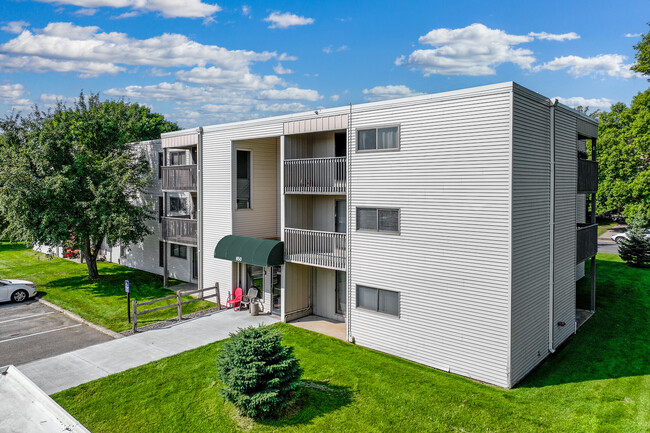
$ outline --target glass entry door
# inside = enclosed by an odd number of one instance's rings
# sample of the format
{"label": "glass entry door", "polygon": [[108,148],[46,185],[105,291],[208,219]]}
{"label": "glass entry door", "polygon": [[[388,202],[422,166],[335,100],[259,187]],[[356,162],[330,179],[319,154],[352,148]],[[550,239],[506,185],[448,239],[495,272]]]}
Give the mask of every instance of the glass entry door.
{"label": "glass entry door", "polygon": [[282,266],[272,266],[272,276],[271,280],[272,288],[272,308],[271,310],[272,314],[279,315],[281,314],[281,276]]}

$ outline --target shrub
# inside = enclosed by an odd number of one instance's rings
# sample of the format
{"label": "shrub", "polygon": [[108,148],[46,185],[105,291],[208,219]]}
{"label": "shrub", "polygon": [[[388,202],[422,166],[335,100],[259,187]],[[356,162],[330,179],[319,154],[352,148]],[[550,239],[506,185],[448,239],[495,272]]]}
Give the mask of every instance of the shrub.
{"label": "shrub", "polygon": [[640,214],[636,214],[638,215],[630,220],[630,229],[628,232],[627,239],[623,239],[618,249],[620,257],[630,265],[633,266],[640,267],[647,263],[650,263],[650,242],[644,235],[646,219]]}
{"label": "shrub", "polygon": [[236,333],[231,334],[230,339],[225,342],[217,360],[218,374],[225,386],[220,392],[225,399],[231,402],[244,414],[250,417],[259,419],[277,416],[282,409],[294,399],[302,372],[293,354],[293,347],[282,346],[282,337],[276,329],[263,326],[241,329]]}

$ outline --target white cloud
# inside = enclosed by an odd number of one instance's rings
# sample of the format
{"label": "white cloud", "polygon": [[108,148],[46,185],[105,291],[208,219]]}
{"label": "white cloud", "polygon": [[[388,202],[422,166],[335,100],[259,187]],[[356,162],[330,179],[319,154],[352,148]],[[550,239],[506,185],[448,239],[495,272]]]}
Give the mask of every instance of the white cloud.
{"label": "white cloud", "polygon": [[185,0],[181,1],[175,0],[38,0],[38,1],[63,5],[71,5],[86,8],[113,7],[111,8],[130,8],[138,11],[147,12],[158,12],[164,17],[170,18],[175,17],[198,18],[208,17],[221,10],[221,7],[216,4],[212,4],[204,3],[200,0]]}
{"label": "white cloud", "polygon": [[476,23],[460,29],[435,29],[418,39],[423,44],[434,46],[434,49],[421,49],[413,51],[408,57],[401,56],[394,62],[398,65],[412,66],[421,69],[426,77],[432,74],[453,75],[468,75],[475,76],[496,74],[495,67],[505,63],[512,63],[524,69],[530,69],[535,60],[532,51],[522,48],[513,48],[514,46],[531,41],[533,37],[525,35],[512,35],[498,29],[491,29],[482,24]]}
{"label": "white cloud", "polygon": [[24,86],[21,84],[0,84],[0,100],[14,100],[19,98],[25,93]]}
{"label": "white cloud", "polygon": [[277,65],[273,67],[274,72],[281,75],[286,74],[292,74],[294,71],[288,68],[284,68],[279,62]]}
{"label": "white cloud", "polygon": [[535,70],[547,70],[556,71],[564,69],[568,69],[568,73],[577,77],[592,75],[606,75],[612,77],[629,78],[640,77],[640,75],[630,70],[631,64],[625,64],[625,56],[617,54],[601,54],[601,55],[586,58],[573,55],[560,57],[536,67]]}
{"label": "white cloud", "polygon": [[240,113],[249,112],[252,107],[244,105],[222,104],[206,104],[201,107],[202,111],[206,112],[215,113]]}
{"label": "white cloud", "polygon": [[140,12],[136,11],[131,11],[129,12],[125,12],[113,18],[118,19],[123,19],[135,17],[140,15]]}
{"label": "white cloud", "polygon": [[255,108],[256,110],[265,112],[282,113],[288,113],[295,112],[306,111],[311,108],[301,103],[294,102],[292,103],[256,104]]}
{"label": "white cloud", "polygon": [[[83,27],[70,23],[50,23],[45,28],[33,33],[27,30],[0,46],[0,52],[18,57],[5,56],[0,62],[0,68],[15,69],[14,63],[22,63],[26,69],[39,71],[50,70],[64,72],[77,70],[84,76],[96,76],[104,73],[112,74],[126,70],[121,65],[143,65],[165,67],[189,66],[211,64],[222,69],[248,72],[248,67],[252,62],[265,61],[278,56],[275,52],[258,52],[242,50],[230,50],[214,45],[204,45],[194,41],[181,34],[165,34],[147,39],[135,39],[122,32],[103,33],[98,27],[92,26]],[[30,64],[33,58],[38,65]],[[279,56],[288,59],[287,54]]]}
{"label": "white cloud", "polygon": [[73,97],[67,97],[63,95],[51,94],[41,94],[38,100],[46,106],[54,106],[60,101],[67,104],[73,104],[77,98]]}
{"label": "white cloud", "polygon": [[348,50],[350,48],[346,45],[342,45],[336,48],[335,48],[331,45],[330,45],[323,48],[323,52],[327,53],[328,54],[332,53],[336,51],[337,52]]}
{"label": "white cloud", "polygon": [[578,106],[600,109],[607,109],[615,102],[607,98],[593,98],[589,99],[582,97],[574,97],[564,98],[559,96],[557,97],[551,98],[552,100],[557,99],[561,103],[574,108]]}
{"label": "white cloud", "polygon": [[321,99],[322,97],[316,90],[308,89],[302,89],[294,87],[290,87],[280,90],[276,89],[264,90],[259,92],[259,96],[264,99],[275,99],[298,100],[302,100],[315,101]]}
{"label": "white cloud", "polygon": [[77,16],[93,16],[96,14],[97,10],[98,9],[92,8],[83,8],[74,12],[73,14]]}
{"label": "white cloud", "polygon": [[243,5],[241,9],[244,16],[249,16],[247,17],[251,18],[251,7],[248,5]]}
{"label": "white cloud", "polygon": [[163,69],[155,67],[152,67],[149,71],[149,76],[160,77],[167,76],[171,75],[171,72],[166,71]]}
{"label": "white cloud", "polygon": [[626,33],[624,36],[627,38],[636,38],[642,36],[642,34],[640,33]]}
{"label": "white cloud", "polygon": [[13,21],[9,22],[0,28],[0,30],[4,31],[5,32],[14,34],[18,34],[22,32],[24,28],[29,26],[29,23],[25,21],[21,20],[17,21]]}
{"label": "white cloud", "polygon": [[262,76],[242,70],[227,70],[217,67],[196,67],[188,71],[180,71],[176,73],[177,78],[182,81],[190,83],[209,85],[220,87],[228,87],[238,89],[246,89],[251,90],[268,89],[284,83],[283,79],[273,75]]}
{"label": "white cloud", "polygon": [[373,101],[391,99],[413,96],[421,94],[412,90],[404,85],[388,85],[386,86],[376,86],[370,89],[363,89],[362,93],[365,95],[365,100]]}
{"label": "white cloud", "polygon": [[537,39],[556,41],[573,40],[581,38],[577,33],[573,32],[561,34],[552,34],[545,32],[540,32],[538,33],[534,32],[530,32],[528,35]]}
{"label": "white cloud", "polygon": [[268,28],[277,28],[284,29],[293,26],[298,26],[312,24],[314,23],[314,19],[296,15],[289,12],[282,13],[278,12],[273,12],[267,17],[263,20],[271,23]]}
{"label": "white cloud", "polygon": [[336,94],[330,96],[330,100],[335,102],[339,100],[340,99],[340,95]]}

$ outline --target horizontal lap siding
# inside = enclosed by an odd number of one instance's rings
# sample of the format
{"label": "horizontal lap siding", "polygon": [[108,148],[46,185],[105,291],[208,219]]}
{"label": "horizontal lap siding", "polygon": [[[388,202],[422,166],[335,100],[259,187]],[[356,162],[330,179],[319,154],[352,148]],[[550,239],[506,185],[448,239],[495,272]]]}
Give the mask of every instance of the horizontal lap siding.
{"label": "horizontal lap siding", "polygon": [[[350,226],[349,277],[351,292],[351,334],[359,344],[444,370],[507,387],[509,318],[510,186],[511,88],[490,94],[353,113],[350,158]],[[401,208],[401,235],[356,231],[356,206]],[[356,308],[356,284],[400,291],[401,306],[399,318]],[[400,124],[400,151],[356,152],[356,130],[360,128]]]}
{"label": "horizontal lap siding", "polygon": [[[203,249],[202,253],[203,263],[203,281],[206,286],[211,286],[218,281],[220,285],[221,302],[225,303],[227,293],[233,290],[233,267],[231,262],[214,258],[214,251],[217,244],[224,236],[233,234],[232,161],[231,141],[277,136],[282,135],[282,123],[274,123],[243,127],[235,129],[211,130],[204,135],[202,152],[203,160]],[[275,218],[274,214],[268,218]]]}
{"label": "horizontal lap siding", "polygon": [[[555,154],[556,166],[555,189],[555,234],[554,277],[554,345],[556,347],[568,338],[574,331],[575,314],[576,304],[575,300],[576,252],[576,199],[577,177],[577,144],[576,117],[563,110],[557,108],[555,120]],[[557,322],[566,322],[565,326],[558,326]]]}
{"label": "horizontal lap siding", "polygon": [[550,267],[550,110],[547,104],[531,100],[515,92],[513,116],[513,192],[512,215],[512,287],[511,386],[518,382],[548,354],[548,338]]}

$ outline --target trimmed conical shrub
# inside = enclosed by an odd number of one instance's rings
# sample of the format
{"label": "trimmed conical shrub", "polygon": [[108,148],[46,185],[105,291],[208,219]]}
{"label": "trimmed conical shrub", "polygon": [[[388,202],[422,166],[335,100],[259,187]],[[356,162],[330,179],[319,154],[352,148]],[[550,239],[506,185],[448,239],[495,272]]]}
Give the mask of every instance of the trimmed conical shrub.
{"label": "trimmed conical shrub", "polygon": [[260,326],[241,329],[236,333],[231,334],[230,339],[225,342],[217,359],[218,374],[225,387],[220,390],[222,396],[236,406],[243,414],[256,419],[275,417],[295,396],[302,372],[296,359],[293,354],[293,348],[283,345],[280,333],[274,328]]}

